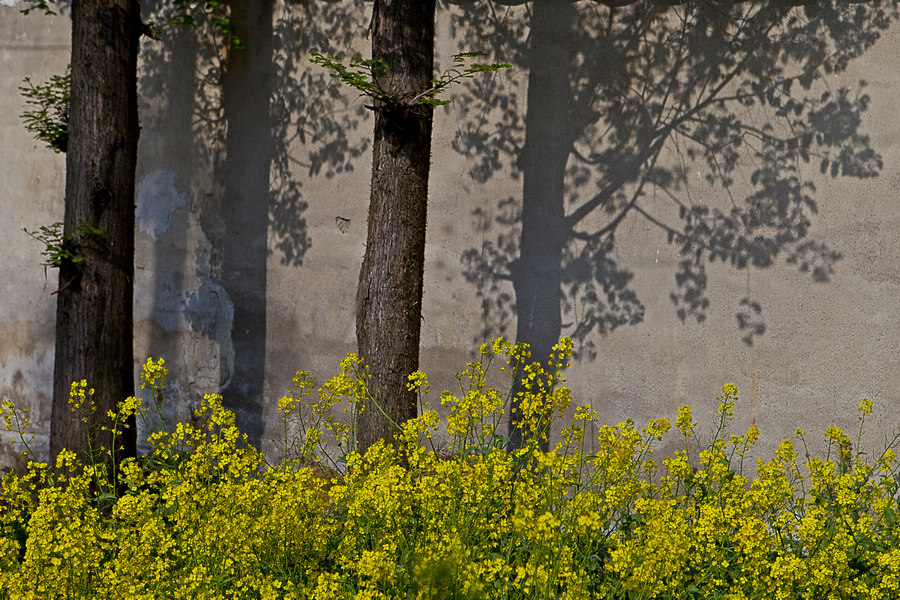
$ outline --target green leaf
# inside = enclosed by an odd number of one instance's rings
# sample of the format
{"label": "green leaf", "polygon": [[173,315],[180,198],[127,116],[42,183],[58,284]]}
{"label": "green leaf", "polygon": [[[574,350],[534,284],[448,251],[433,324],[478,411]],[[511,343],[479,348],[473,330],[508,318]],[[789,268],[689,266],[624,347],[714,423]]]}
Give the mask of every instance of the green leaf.
{"label": "green leaf", "polygon": [[67,66],[66,72],[62,75],[53,75],[48,82],[35,85],[28,77],[23,80],[23,85],[18,88],[23,97],[28,108],[20,115],[26,128],[36,139],[45,143],[47,147],[57,152],[65,152],[67,148],[68,134],[69,97],[71,85],[71,66]]}
{"label": "green leaf", "polygon": [[465,52],[453,56],[454,67],[444,72],[437,78],[431,80],[431,87],[421,91],[411,97],[402,97],[390,93],[382,88],[379,81],[382,72],[387,70],[387,66],[380,59],[364,59],[360,57],[351,58],[348,65],[344,65],[344,56],[326,56],[314,50],[311,54],[310,62],[332,71],[331,76],[339,79],[344,83],[357,90],[362,95],[381,100],[391,104],[408,107],[416,105],[424,105],[437,106],[449,104],[450,100],[437,98],[453,84],[463,79],[468,79],[477,74],[494,72],[506,68],[511,68],[511,64],[505,63],[484,64],[476,63],[465,66],[469,59],[480,56],[485,56],[483,52]]}
{"label": "green leaf", "polygon": [[43,10],[45,15],[56,15],[57,13],[52,10],[49,3],[43,0],[26,0],[26,4],[32,5],[28,8],[20,9],[20,12],[25,15],[29,14],[35,10]]}

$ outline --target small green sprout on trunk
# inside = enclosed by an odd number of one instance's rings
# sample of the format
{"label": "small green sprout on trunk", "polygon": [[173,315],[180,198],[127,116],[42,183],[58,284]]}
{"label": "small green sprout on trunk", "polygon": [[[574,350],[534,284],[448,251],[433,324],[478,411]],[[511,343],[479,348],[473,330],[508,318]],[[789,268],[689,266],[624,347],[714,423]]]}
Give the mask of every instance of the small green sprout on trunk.
{"label": "small green sprout on trunk", "polygon": [[23,119],[25,128],[38,140],[45,143],[47,147],[57,152],[65,153],[67,148],[69,123],[68,119],[71,82],[71,66],[69,65],[63,75],[54,75],[47,82],[36,85],[29,78],[25,78],[19,90],[29,108],[19,116]]}
{"label": "small green sprout on trunk", "polygon": [[[41,254],[46,260],[44,267],[59,268],[66,264],[77,264],[84,261],[86,257],[77,255],[74,250],[74,241],[72,236],[63,235],[63,223],[57,222],[47,226],[41,226],[35,231],[29,231],[26,227],[22,230],[32,238],[44,244],[45,247]],[[105,233],[104,229],[92,226],[81,221],[76,228],[76,234],[80,236],[101,236]]]}
{"label": "small green sprout on trunk", "polygon": [[39,10],[44,11],[44,15],[53,16],[58,14],[53,9],[55,6],[55,2],[48,2],[45,0],[26,0],[25,4],[29,5],[29,7],[20,9],[20,12],[25,15],[29,15],[32,11]]}
{"label": "small green sprout on trunk", "polygon": [[409,108],[419,105],[448,105],[451,100],[439,98],[451,85],[465,79],[473,78],[476,74],[489,73],[512,67],[508,63],[483,64],[474,62],[475,58],[486,55],[482,52],[465,52],[453,56],[453,66],[431,81],[431,86],[415,94],[403,97],[394,95],[381,85],[387,68],[383,61],[378,59],[365,59],[358,57],[351,58],[348,65],[344,64],[344,56],[325,56],[318,52],[312,52],[311,62],[332,71],[331,76],[339,79],[365,96],[388,103]]}

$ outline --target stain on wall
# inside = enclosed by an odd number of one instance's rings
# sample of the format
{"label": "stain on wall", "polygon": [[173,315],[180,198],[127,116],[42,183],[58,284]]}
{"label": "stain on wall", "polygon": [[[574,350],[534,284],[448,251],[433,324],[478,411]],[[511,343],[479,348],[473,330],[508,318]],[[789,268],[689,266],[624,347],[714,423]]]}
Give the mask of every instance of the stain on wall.
{"label": "stain on wall", "polygon": [[184,207],[186,203],[184,196],[175,189],[175,173],[165,170],[158,170],[144,177],[137,186],[137,194],[136,217],[139,230],[148,235],[155,241],[169,229],[173,213],[178,209]]}

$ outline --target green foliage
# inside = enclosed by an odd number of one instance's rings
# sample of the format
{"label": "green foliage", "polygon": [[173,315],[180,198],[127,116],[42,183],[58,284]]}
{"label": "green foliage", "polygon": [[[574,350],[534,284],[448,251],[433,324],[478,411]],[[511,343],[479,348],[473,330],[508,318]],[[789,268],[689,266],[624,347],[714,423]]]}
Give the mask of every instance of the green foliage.
{"label": "green foliage", "polygon": [[[194,15],[199,11],[207,14],[218,31],[228,39],[233,48],[244,48],[245,46],[236,32],[233,22],[229,16],[227,8],[220,0],[171,0],[174,13],[164,25],[195,25]],[[22,14],[27,15],[36,10],[43,11],[45,15],[56,15],[54,8],[56,3],[43,0],[24,0],[29,7],[21,9]],[[149,25],[144,27],[143,33],[155,39],[163,28]]]}
{"label": "green foliage", "polygon": [[24,232],[34,239],[44,244],[44,250],[40,253],[47,260],[43,264],[47,267],[58,268],[65,262],[77,263],[82,262],[85,258],[72,255],[70,251],[71,245],[71,236],[66,236],[62,234],[63,222],[56,222],[47,226],[41,225],[37,231],[30,231],[26,228],[22,228]]}
{"label": "green foliage", "polygon": [[28,78],[24,78],[24,85],[18,88],[29,107],[20,117],[24,122],[26,129],[37,139],[45,143],[48,147],[57,152],[63,152],[67,151],[68,131],[69,100],[71,85],[71,66],[69,65],[63,75],[53,75],[48,82],[36,85]]}
{"label": "green foliage", "polygon": [[[25,78],[19,90],[29,108],[20,116],[23,120],[26,128],[34,137],[56,152],[67,152],[69,122],[68,124],[71,83],[71,65],[67,65],[65,74],[52,76],[48,82],[36,85],[29,78]],[[222,3],[216,0],[208,0],[200,2],[185,0],[173,0],[174,15],[165,25],[195,25],[194,16],[198,10],[208,14],[217,30],[228,38],[234,48],[243,48],[244,44],[237,35],[226,8]],[[21,10],[26,15],[35,10],[43,10],[48,16],[57,14],[51,8],[52,4],[41,0],[29,0],[30,7]],[[160,27],[148,29],[154,35],[159,33]]]}
{"label": "green foliage", "polygon": [[232,47],[237,48],[246,47],[237,34],[226,6],[218,0],[204,0],[200,1],[184,0],[173,0],[174,14],[166,23],[166,25],[182,25],[195,26],[194,15],[199,11],[207,14],[218,31],[228,39]]}
{"label": "green foliage", "polygon": [[511,64],[501,63],[485,64],[475,63],[472,59],[486,55],[482,52],[470,52],[453,55],[453,66],[431,82],[430,87],[408,97],[396,96],[384,88],[382,84],[387,67],[380,59],[351,58],[348,65],[344,65],[344,56],[325,56],[318,52],[312,52],[311,62],[332,71],[331,76],[339,79],[344,83],[357,90],[363,95],[389,103],[409,107],[420,105],[448,105],[450,101],[438,97],[452,85],[464,79],[469,79],[478,74],[490,73],[502,69],[511,68]]}
{"label": "green foliage", "polygon": [[[640,429],[629,419],[614,426],[599,424],[592,409],[579,406],[550,452],[541,452],[538,440],[546,431],[546,414],[566,415],[571,398],[562,375],[572,349],[570,340],[561,341],[547,367],[532,363],[522,372],[511,372],[527,361],[528,349],[499,340],[487,345],[459,377],[459,390],[440,394],[443,418],[429,406],[427,377],[418,371],[408,381],[421,398],[420,416],[402,425],[393,444],[378,442],[364,456],[353,450],[346,409],[369,402],[366,370],[353,355],[343,361],[340,373],[317,389],[308,373],[299,373],[292,392],[279,403],[294,453],[271,465],[239,432],[219,396],[207,395],[192,421],[150,435],[151,453],[120,465],[119,489],[104,487],[102,467],[80,464],[72,453],[62,452],[55,472],[34,460],[22,476],[6,475],[0,487],[0,596],[11,598],[134,598],[373,599],[402,598],[731,599],[896,598],[900,588],[897,436],[875,458],[858,448],[863,426],[873,410],[869,399],[858,405],[860,429],[855,444],[836,426],[825,431],[826,451],[822,458],[807,451],[803,430],[795,434],[806,450],[802,460],[791,441],[783,441],[769,460],[757,459],[755,478],[745,472],[744,460],[760,434],[754,426],[743,435],[729,433],[738,391],[732,383],[723,386],[713,428],[703,433],[688,407],[679,408],[675,423],[682,448],[659,460],[653,453],[672,428],[668,418],[655,419]],[[533,434],[531,445],[508,453],[498,428],[511,396],[487,382],[523,380],[520,425]],[[165,364],[150,360],[141,379],[155,406],[163,401]],[[109,416],[114,424],[148,410],[131,397]],[[73,386],[73,407],[89,407],[90,391],[83,382]],[[2,406],[9,429],[20,424],[7,402]]]}
{"label": "green foliage", "polygon": [[55,6],[55,2],[48,2],[45,0],[25,0],[25,3],[30,7],[21,9],[21,12],[26,15],[30,14],[33,10],[43,10],[45,15],[56,15],[57,13],[53,10],[53,6]]}
{"label": "green foliage", "polygon": [[[35,231],[30,231],[26,228],[22,228],[24,232],[34,239],[44,244],[44,249],[41,254],[46,260],[44,267],[60,268],[64,263],[77,264],[83,262],[86,258],[73,253],[73,236],[63,235],[63,222],[56,222],[48,226],[41,226]],[[105,233],[104,229],[91,226],[84,222],[80,222],[76,228],[76,234],[83,236],[101,236]]]}

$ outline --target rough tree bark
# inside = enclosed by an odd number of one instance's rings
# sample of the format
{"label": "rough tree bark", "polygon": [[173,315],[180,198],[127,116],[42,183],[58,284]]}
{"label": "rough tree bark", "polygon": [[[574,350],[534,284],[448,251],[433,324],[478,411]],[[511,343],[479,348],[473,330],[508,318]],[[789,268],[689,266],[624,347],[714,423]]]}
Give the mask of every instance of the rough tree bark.
{"label": "rough tree bark", "polygon": [[[141,25],[139,0],[81,0],[72,3],[72,74],[66,178],[64,234],[70,238],[66,245],[71,257],[60,266],[57,306],[55,356],[50,446],[51,462],[64,447],[83,453],[86,427],[97,433],[96,444],[110,448],[110,433],[99,431],[98,425],[107,421],[106,412],[134,393],[133,372],[133,315],[134,191],[138,133],[136,70]],[[90,412],[86,424],[70,409],[69,396],[71,382],[83,379],[95,390],[96,411]],[[120,456],[135,455],[135,428],[133,423],[117,441]]]}
{"label": "rough tree bark", "polygon": [[[370,396],[356,423],[358,449],[364,451],[379,439],[390,439],[396,432],[396,426],[417,415],[416,395],[406,389],[408,375],[418,369],[423,281],[427,199],[433,110],[431,106],[403,106],[403,102],[377,101],[375,108],[373,163],[366,249],[360,274],[357,302],[357,333],[359,353],[368,367]],[[409,99],[429,87],[433,77],[435,0],[376,0],[373,9],[372,32],[372,58],[383,61],[385,67],[382,85],[395,99]]]}

